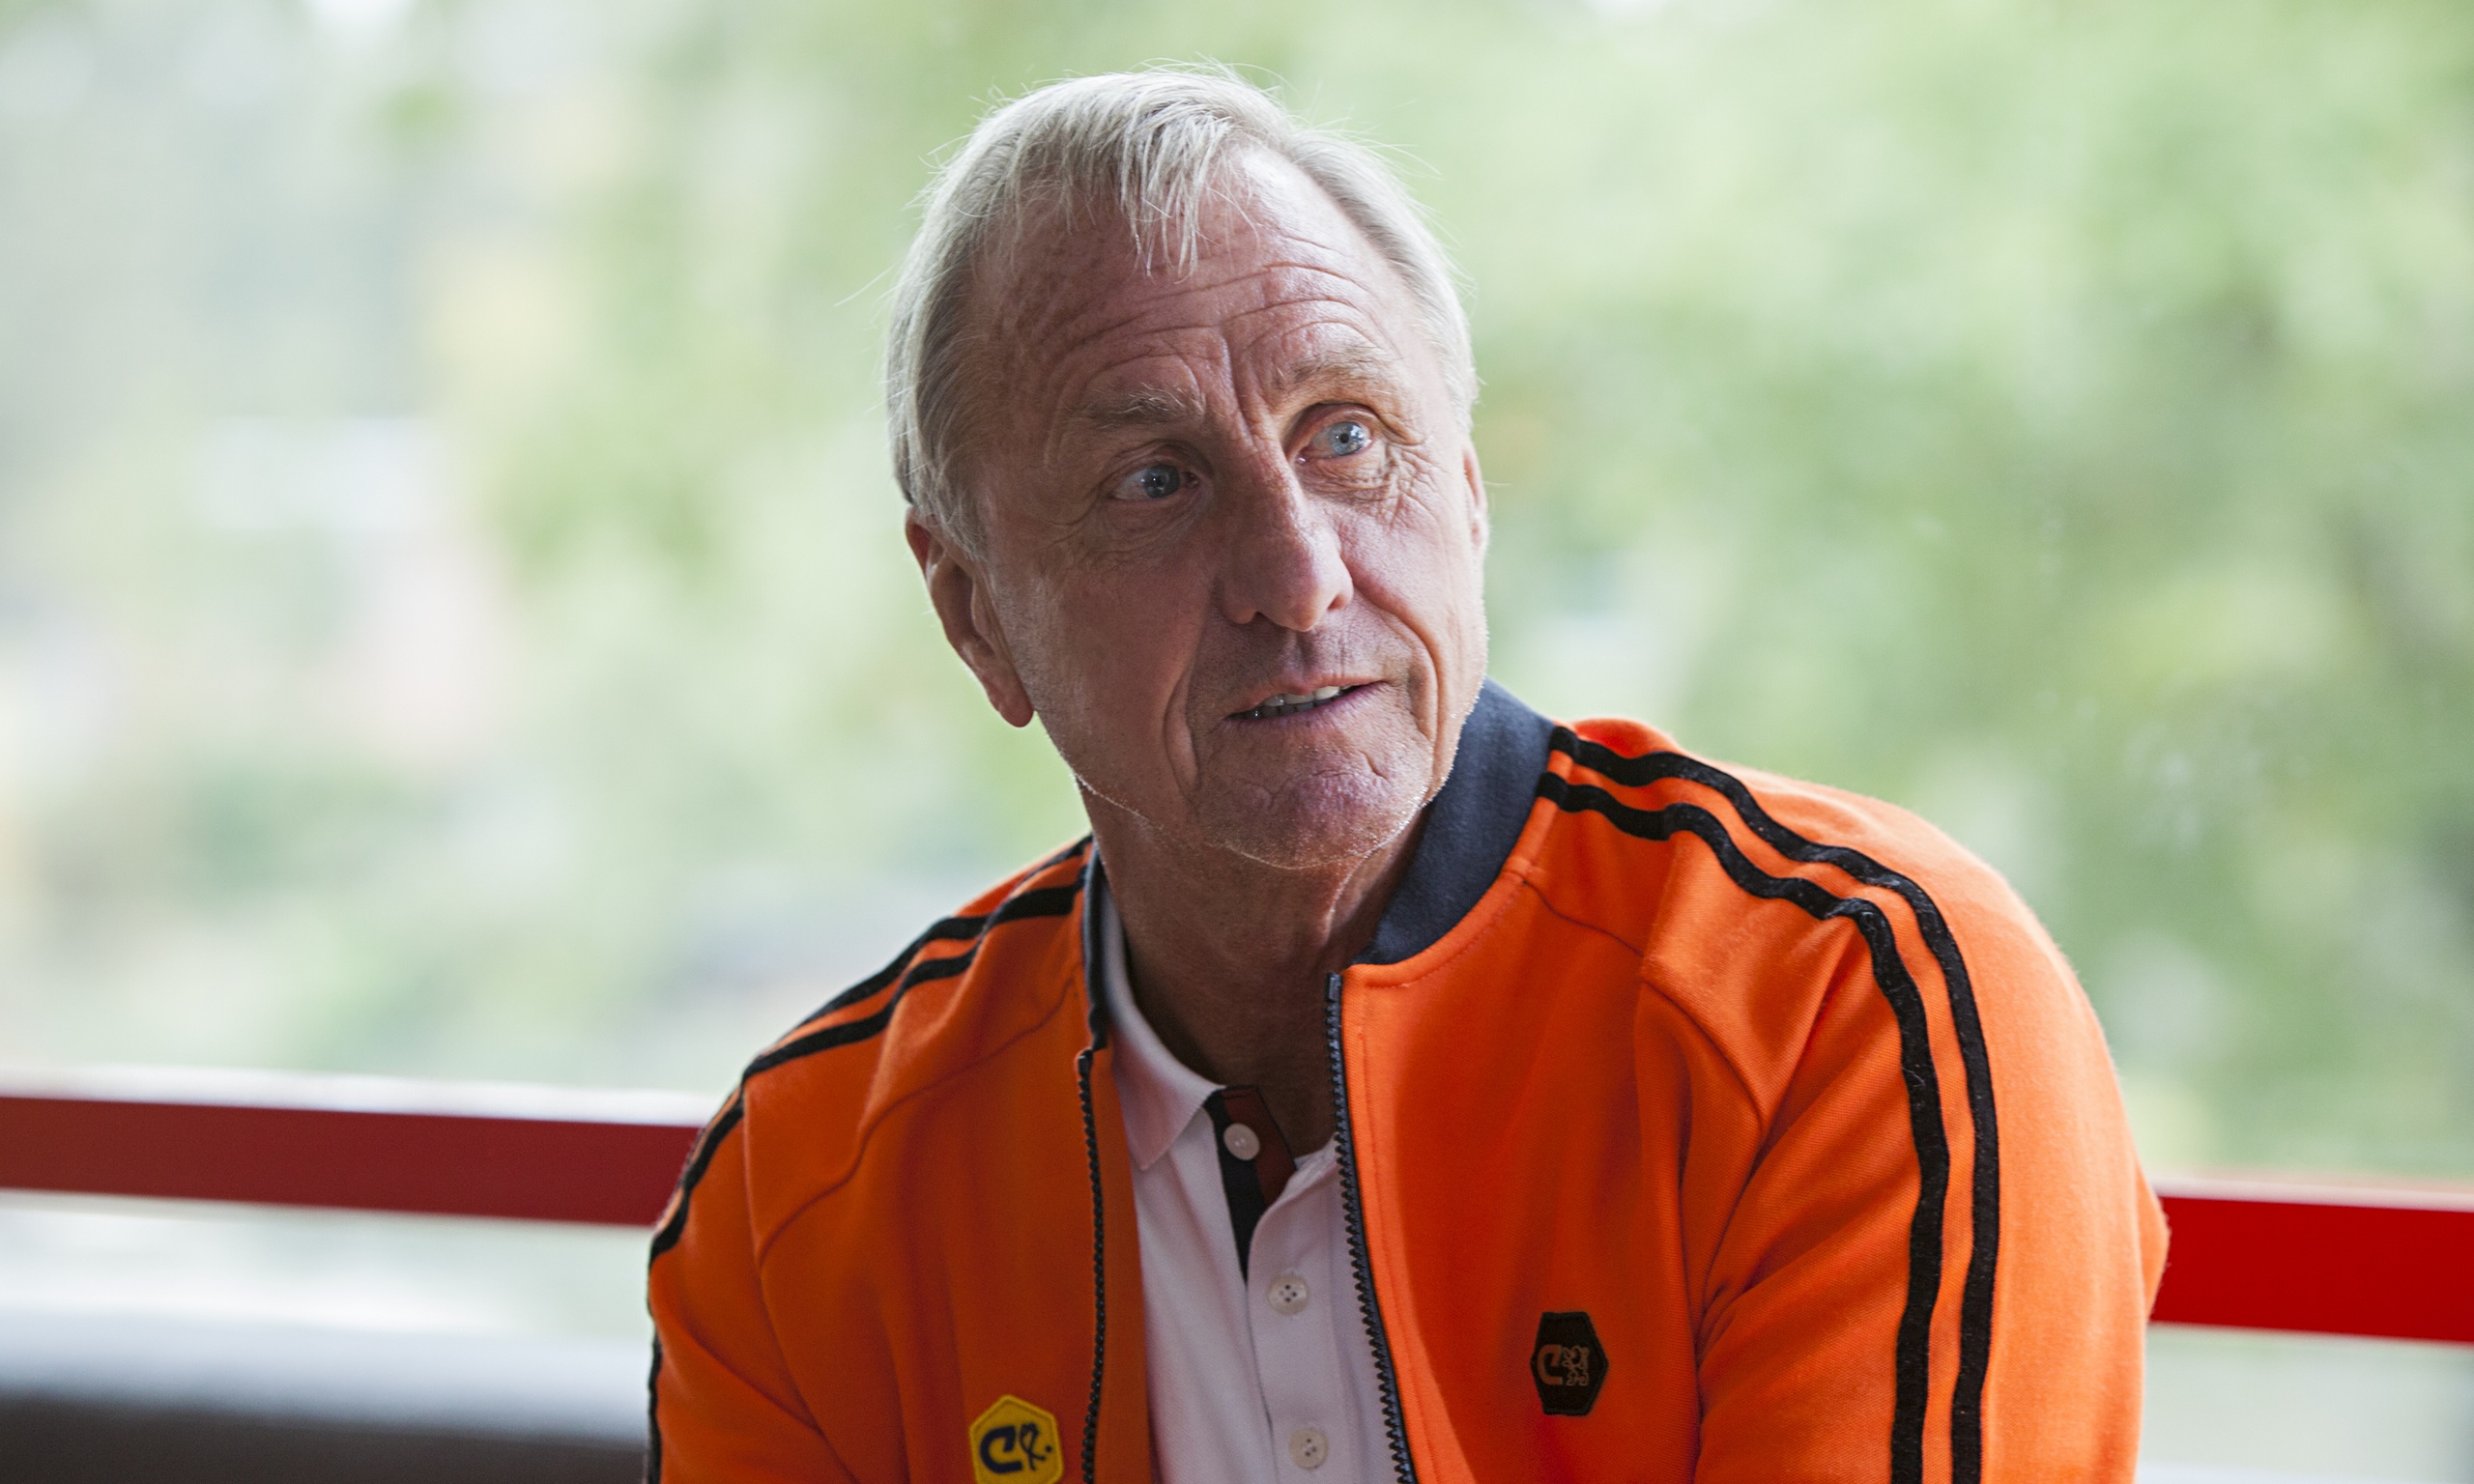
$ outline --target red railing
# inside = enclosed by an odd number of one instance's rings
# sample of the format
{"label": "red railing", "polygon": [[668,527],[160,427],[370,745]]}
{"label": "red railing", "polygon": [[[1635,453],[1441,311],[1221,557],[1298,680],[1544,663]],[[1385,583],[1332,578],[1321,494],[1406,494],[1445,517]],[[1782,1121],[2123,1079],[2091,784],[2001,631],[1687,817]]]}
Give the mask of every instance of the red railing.
{"label": "red railing", "polygon": [[[0,1089],[0,1188],[648,1227],[661,1211],[702,1122],[700,1101],[688,1097],[229,1073],[118,1072]],[[2221,1180],[2159,1182],[2172,1235],[2172,1255],[2153,1318],[2166,1323],[2474,1343],[2474,1190]]]}
{"label": "red railing", "polygon": [[2474,1191],[2361,1184],[2306,1184],[2256,1180],[2188,1179],[2157,1182],[2172,1233],[2168,1266],[2152,1315],[2158,1322],[2474,1344]]}

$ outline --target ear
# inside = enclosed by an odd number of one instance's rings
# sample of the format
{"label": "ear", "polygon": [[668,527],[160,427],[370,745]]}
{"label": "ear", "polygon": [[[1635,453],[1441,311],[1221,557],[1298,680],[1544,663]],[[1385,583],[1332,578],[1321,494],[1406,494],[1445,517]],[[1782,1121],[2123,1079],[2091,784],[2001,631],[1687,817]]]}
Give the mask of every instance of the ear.
{"label": "ear", "polygon": [[1464,443],[1463,475],[1469,493],[1472,529],[1475,548],[1482,559],[1487,548],[1490,532],[1489,509],[1487,493],[1474,442]]}
{"label": "ear", "polygon": [[905,532],[948,642],[979,680],[992,706],[1011,725],[1021,728],[1036,715],[995,619],[994,606],[979,566],[951,537],[914,509],[906,514]]}

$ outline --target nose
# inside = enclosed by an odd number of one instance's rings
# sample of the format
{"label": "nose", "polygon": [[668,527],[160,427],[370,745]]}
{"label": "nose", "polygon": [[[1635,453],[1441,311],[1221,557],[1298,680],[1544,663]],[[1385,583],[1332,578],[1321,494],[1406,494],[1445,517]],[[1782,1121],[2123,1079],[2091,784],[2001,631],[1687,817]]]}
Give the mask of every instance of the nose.
{"label": "nose", "polygon": [[1294,632],[1312,632],[1331,614],[1346,606],[1353,596],[1353,580],[1344,559],[1333,513],[1304,491],[1286,458],[1276,453],[1250,462],[1239,477],[1223,487],[1220,604],[1224,618],[1241,627],[1261,619]]}

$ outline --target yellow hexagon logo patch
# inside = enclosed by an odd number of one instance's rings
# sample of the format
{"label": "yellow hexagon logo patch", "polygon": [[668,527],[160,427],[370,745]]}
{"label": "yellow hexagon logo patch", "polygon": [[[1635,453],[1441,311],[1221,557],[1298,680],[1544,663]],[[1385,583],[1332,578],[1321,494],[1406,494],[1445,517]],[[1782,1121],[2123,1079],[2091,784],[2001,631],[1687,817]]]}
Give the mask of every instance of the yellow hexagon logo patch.
{"label": "yellow hexagon logo patch", "polygon": [[1062,1451],[1054,1415],[1011,1394],[1003,1395],[970,1425],[969,1436],[973,1471],[977,1484],[1057,1484],[1063,1472]]}

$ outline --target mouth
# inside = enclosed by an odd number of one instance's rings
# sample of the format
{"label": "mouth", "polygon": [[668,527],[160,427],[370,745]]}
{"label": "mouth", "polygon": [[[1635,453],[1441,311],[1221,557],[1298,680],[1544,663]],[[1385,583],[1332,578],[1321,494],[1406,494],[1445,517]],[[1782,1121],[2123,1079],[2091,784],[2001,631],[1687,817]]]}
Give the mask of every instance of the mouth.
{"label": "mouth", "polygon": [[1249,710],[1234,713],[1232,720],[1261,721],[1299,715],[1323,707],[1360,689],[1362,685],[1336,685],[1320,687],[1305,693],[1274,695]]}

